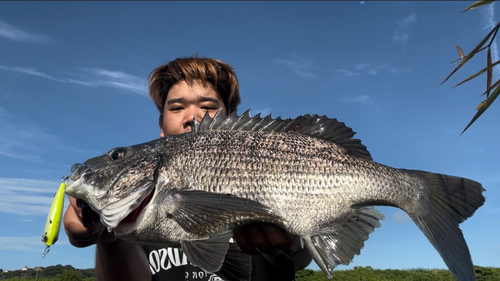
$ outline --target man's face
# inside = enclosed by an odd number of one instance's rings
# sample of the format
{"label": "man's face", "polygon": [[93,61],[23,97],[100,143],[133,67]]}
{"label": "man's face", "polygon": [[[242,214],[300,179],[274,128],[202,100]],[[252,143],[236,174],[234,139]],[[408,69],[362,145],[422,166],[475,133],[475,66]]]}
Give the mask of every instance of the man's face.
{"label": "man's face", "polygon": [[226,110],[222,101],[214,89],[210,87],[204,87],[202,83],[193,83],[190,87],[184,80],[171,87],[167,95],[163,112],[163,118],[160,116],[159,124],[161,132],[160,137],[185,133],[191,131],[191,125],[193,121],[193,115],[199,123],[207,111],[212,118],[219,108],[223,108],[224,114]]}

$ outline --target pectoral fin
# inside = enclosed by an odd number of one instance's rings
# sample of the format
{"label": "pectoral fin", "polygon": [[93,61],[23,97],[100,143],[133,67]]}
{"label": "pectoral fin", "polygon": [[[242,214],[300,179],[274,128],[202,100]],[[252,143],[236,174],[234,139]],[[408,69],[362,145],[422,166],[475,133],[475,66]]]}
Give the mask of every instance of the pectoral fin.
{"label": "pectoral fin", "polygon": [[252,265],[252,256],[249,255],[242,252],[238,245],[235,243],[229,243],[229,248],[226,255],[224,262],[220,270],[216,274],[226,280],[248,281],[251,279]]}
{"label": "pectoral fin", "polygon": [[229,240],[232,236],[232,232],[228,232],[211,239],[196,241],[188,241],[180,242],[184,252],[187,256],[189,261],[194,265],[199,267],[208,272],[215,273],[226,280],[250,281],[252,267],[251,262],[251,256],[243,253],[236,243],[229,243]]}
{"label": "pectoral fin", "polygon": [[219,194],[196,190],[171,190],[164,200],[165,204],[170,204],[171,208],[170,214],[175,221],[185,230],[200,236],[205,236],[222,231],[226,228],[258,221],[265,222],[277,222],[280,218],[271,209],[258,202],[248,199],[238,197],[228,194]]}
{"label": "pectoral fin", "polygon": [[185,241],[181,242],[182,249],[192,264],[199,267],[208,272],[216,272],[220,270],[224,261],[227,252],[229,247],[229,240],[232,236],[232,232],[228,231],[222,235],[209,239],[205,240],[193,241]]}

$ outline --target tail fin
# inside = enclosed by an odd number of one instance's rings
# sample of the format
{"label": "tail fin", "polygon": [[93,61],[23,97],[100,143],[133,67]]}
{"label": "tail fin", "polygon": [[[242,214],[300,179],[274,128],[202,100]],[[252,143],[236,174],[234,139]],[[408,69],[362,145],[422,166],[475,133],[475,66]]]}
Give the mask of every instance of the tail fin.
{"label": "tail fin", "polygon": [[404,171],[426,180],[429,185],[430,190],[427,198],[428,202],[422,202],[425,212],[408,212],[410,216],[419,228],[426,236],[439,253],[450,270],[457,280],[476,280],[474,273],[472,259],[467,245],[462,232],[459,227],[460,223],[471,217],[478,208],[483,205],[485,199],[482,193],[485,190],[480,183],[468,179],[427,172],[411,170]]}

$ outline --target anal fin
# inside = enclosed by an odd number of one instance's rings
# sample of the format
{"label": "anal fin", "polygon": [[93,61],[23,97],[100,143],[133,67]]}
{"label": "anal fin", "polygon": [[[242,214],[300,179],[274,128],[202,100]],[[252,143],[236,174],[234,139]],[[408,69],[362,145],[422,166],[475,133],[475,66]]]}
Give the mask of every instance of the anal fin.
{"label": "anal fin", "polygon": [[364,207],[355,209],[353,213],[345,222],[334,227],[331,232],[322,234],[315,235],[308,237],[303,237],[303,241],[308,249],[312,257],[319,267],[331,278],[331,273],[337,265],[341,264],[348,265],[353,259],[355,254],[359,255],[361,249],[364,245],[364,241],[366,241],[375,228],[380,226],[379,220],[384,219],[384,215],[372,208]]}

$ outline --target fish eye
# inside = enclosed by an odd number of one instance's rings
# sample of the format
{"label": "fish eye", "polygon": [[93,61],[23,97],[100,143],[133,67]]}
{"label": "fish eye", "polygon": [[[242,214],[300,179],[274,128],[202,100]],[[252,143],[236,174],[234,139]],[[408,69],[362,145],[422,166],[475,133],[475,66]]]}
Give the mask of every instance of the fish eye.
{"label": "fish eye", "polygon": [[125,155],[125,150],[121,149],[118,149],[111,151],[109,154],[110,159],[113,160],[117,160],[121,158]]}

